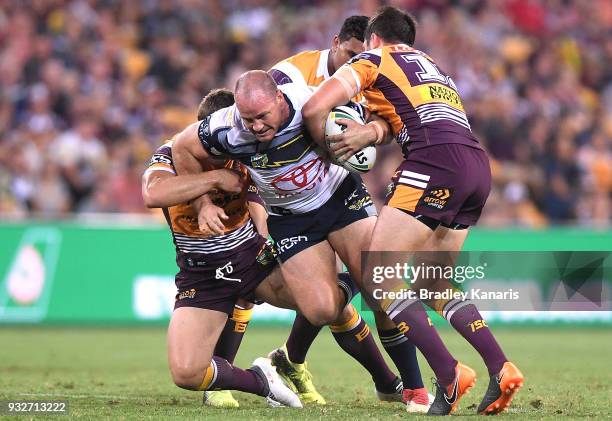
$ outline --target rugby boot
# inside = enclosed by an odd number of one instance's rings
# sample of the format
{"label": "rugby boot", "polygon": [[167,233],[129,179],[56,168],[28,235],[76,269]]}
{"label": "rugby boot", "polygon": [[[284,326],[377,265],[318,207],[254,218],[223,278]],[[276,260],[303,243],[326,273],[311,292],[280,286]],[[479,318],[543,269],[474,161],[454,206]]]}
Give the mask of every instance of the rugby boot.
{"label": "rugby boot", "polygon": [[302,407],[302,404],[299,398],[282,380],[268,358],[261,357],[254,360],[252,367],[249,370],[253,371],[261,378],[264,383],[266,388],[265,393],[267,402],[270,407],[278,407],[282,406],[295,407]]}
{"label": "rugby boot", "polygon": [[293,363],[289,360],[287,350],[285,345],[271,352],[268,356],[271,360],[273,366],[275,366],[278,373],[293,391],[297,393],[301,401],[306,404],[311,403],[322,405],[327,404],[322,395],[317,391],[312,381],[312,374],[308,371],[306,361],[302,364]]}
{"label": "rugby boot", "polygon": [[388,402],[403,402],[403,390],[404,392],[403,384],[400,378],[397,376],[392,385],[390,385],[389,390],[382,391],[378,390],[375,386],[375,393],[379,401]]}
{"label": "rugby boot", "polygon": [[455,371],[455,378],[451,384],[447,387],[442,386],[434,379],[434,384],[436,389],[436,393],[434,401],[428,411],[427,415],[449,415],[457,409],[461,398],[475,385],[476,379],[476,374],[474,370],[458,361]]}
{"label": "rugby boot", "polygon": [[524,382],[524,377],[520,370],[512,363],[508,361],[503,366],[499,373],[491,375],[489,385],[481,403],[476,411],[480,414],[487,415],[494,415],[507,410],[515,394],[522,386]]}
{"label": "rugby boot", "polygon": [[219,408],[238,408],[239,404],[237,400],[232,395],[231,391],[227,390],[222,390],[218,391],[205,391],[203,397],[203,404],[207,406]]}
{"label": "rugby boot", "polygon": [[403,397],[402,401],[406,404],[406,411],[409,413],[427,413],[431,405],[434,401],[435,397],[430,393],[428,393],[427,389],[423,387],[424,388],[412,389],[404,389],[403,393]]}

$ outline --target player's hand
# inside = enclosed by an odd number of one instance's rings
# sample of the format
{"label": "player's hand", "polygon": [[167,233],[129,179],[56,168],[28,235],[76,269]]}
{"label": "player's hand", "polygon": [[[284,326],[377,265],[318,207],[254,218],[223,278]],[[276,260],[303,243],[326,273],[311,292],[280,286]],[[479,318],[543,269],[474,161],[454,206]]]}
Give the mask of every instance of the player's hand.
{"label": "player's hand", "polygon": [[230,193],[239,193],[243,190],[246,179],[242,173],[232,169],[219,169],[215,171],[217,176],[217,180],[215,184],[216,188],[224,191]]}
{"label": "player's hand", "polygon": [[335,119],[337,124],[346,125],[345,131],[340,134],[327,137],[330,151],[335,160],[339,162],[343,162],[349,159],[356,153],[375,142],[377,134],[375,129],[371,126],[359,124],[359,123],[349,119]]}
{"label": "player's hand", "polygon": [[198,217],[198,223],[200,231],[205,232],[211,232],[216,235],[222,235],[224,232],[225,226],[223,222],[229,219],[223,209],[213,204],[205,204],[200,210]]}

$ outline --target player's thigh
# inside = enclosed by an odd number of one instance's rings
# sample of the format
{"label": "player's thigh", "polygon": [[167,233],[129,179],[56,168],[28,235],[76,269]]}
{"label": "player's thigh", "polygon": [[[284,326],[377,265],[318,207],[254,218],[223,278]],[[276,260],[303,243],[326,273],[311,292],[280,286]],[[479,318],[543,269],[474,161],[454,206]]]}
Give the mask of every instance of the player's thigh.
{"label": "player's thigh", "polygon": [[[438,274],[446,273],[447,268],[456,266],[455,265],[468,233],[468,229],[452,229],[440,225],[435,230],[433,234],[425,244],[422,251],[416,253],[414,257],[414,265],[426,268],[425,273]],[[430,276],[432,277],[420,277],[414,280],[412,286],[413,290],[419,290],[426,289],[430,291],[444,292],[456,289],[451,280],[444,277]],[[436,300],[423,300],[429,307],[436,308]]]}
{"label": "player's thigh", "polygon": [[371,216],[354,222],[349,225],[344,227],[329,234],[328,240],[333,249],[337,252],[340,258],[348,268],[353,279],[359,281],[361,278],[361,253],[368,250],[373,230],[376,223],[376,216]]}
{"label": "player's thigh", "polygon": [[196,375],[206,369],[210,363],[215,346],[228,318],[226,313],[219,311],[194,307],[178,307],[173,311],[169,325],[167,338],[168,360],[173,376],[184,377],[189,377],[190,373]]}
{"label": "player's thigh", "polygon": [[[409,287],[403,278],[397,275],[396,271],[387,272],[387,269],[395,268],[398,263],[402,264],[409,259],[413,251],[419,250],[433,233],[429,227],[423,224],[414,217],[398,209],[388,206],[384,206],[377,220],[374,228],[368,254],[364,254],[364,271],[360,285],[362,295],[374,311],[379,310],[379,300],[374,298],[380,295],[380,291],[395,291]],[[385,273],[384,279],[377,279],[376,273],[381,274]]]}
{"label": "player's thigh", "polygon": [[335,267],[335,254],[328,241],[322,241],[301,251],[281,264],[281,270],[285,284],[294,298],[300,312],[314,324],[328,324],[335,320],[340,312],[344,298],[343,294],[337,284],[337,275]]}
{"label": "player's thigh", "polygon": [[416,250],[421,250],[426,241],[432,236],[433,232],[431,228],[421,222],[412,215],[401,210],[390,206],[383,206],[379,216],[374,227],[370,243],[369,251],[399,251],[408,252]]}
{"label": "player's thigh", "polygon": [[292,293],[286,286],[280,268],[276,268],[266,279],[259,284],[255,291],[255,295],[258,299],[263,301],[276,307],[298,310],[296,302]]}
{"label": "player's thigh", "polygon": [[423,250],[440,251],[459,251],[461,250],[469,232],[469,228],[461,229],[452,229],[439,225],[429,238]]}

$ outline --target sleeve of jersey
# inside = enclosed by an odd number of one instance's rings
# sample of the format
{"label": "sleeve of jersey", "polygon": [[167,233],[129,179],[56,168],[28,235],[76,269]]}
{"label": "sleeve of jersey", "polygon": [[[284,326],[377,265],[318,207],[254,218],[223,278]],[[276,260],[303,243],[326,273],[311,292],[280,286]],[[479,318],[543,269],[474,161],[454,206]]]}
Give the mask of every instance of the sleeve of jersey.
{"label": "sleeve of jersey", "polygon": [[256,185],[251,183],[248,187],[246,197],[247,202],[252,202],[257,203],[265,207],[263,202],[261,198],[258,193],[258,189],[257,189]]}
{"label": "sleeve of jersey", "polygon": [[307,85],[307,82],[305,76],[295,64],[287,60],[275,64],[268,72],[272,77],[275,81],[277,85],[282,85],[290,83],[298,83],[302,84]]}
{"label": "sleeve of jersey", "polygon": [[153,155],[147,164],[147,167],[144,173],[148,173],[154,171],[163,171],[171,173],[176,175],[175,169],[173,164],[171,148],[169,145],[165,144],[158,148]]}
{"label": "sleeve of jersey", "polygon": [[201,121],[198,127],[198,137],[202,146],[210,155],[217,156],[229,156],[228,147],[228,132],[232,129],[233,107],[227,107],[215,112]]}
{"label": "sleeve of jersey", "polygon": [[372,86],[377,79],[380,62],[380,56],[370,53],[361,53],[342,66],[332,77],[339,79],[344,84],[348,84],[354,93],[353,96]]}

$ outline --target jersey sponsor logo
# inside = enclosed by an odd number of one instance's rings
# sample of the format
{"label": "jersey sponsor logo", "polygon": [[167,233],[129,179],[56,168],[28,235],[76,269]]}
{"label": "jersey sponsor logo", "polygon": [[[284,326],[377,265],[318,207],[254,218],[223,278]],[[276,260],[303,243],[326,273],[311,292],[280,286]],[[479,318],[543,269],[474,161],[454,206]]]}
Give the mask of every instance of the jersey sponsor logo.
{"label": "jersey sponsor logo", "polygon": [[279,254],[284,252],[290,249],[300,242],[304,241],[308,241],[308,237],[306,236],[292,236],[294,237],[290,237],[282,239],[281,241],[277,243],[277,249]]}
{"label": "jersey sponsor logo", "polygon": [[421,200],[424,205],[438,210],[443,210],[447,204],[449,199],[452,194],[452,190],[448,188],[440,187],[435,187],[428,190]]}
{"label": "jersey sponsor logo", "polygon": [[215,279],[220,280],[224,280],[232,282],[241,282],[241,279],[237,278],[232,278],[225,276],[233,273],[234,269],[230,260],[228,263],[227,263],[223,266],[215,269]]}
{"label": "jersey sponsor logo", "polygon": [[317,157],[301,165],[296,166],[272,180],[271,185],[278,191],[282,193],[291,192],[300,192],[313,189],[321,180],[325,174],[325,166],[321,158]]}
{"label": "jersey sponsor logo", "polygon": [[462,110],[463,108],[459,95],[453,90],[449,88],[439,85],[426,85],[426,89],[420,90],[421,94],[425,93],[424,97],[434,100],[441,100]]}

